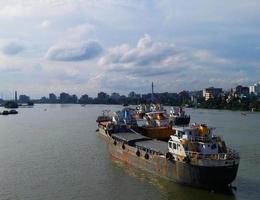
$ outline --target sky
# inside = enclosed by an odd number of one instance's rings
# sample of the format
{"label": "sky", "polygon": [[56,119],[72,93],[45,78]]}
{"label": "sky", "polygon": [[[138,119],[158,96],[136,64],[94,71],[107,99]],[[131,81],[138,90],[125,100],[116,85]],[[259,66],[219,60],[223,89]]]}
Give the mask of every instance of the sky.
{"label": "sky", "polygon": [[188,1],[166,0],[133,0],[129,1],[119,0],[25,0],[0,0],[0,94],[3,98],[12,96],[15,90],[20,94],[26,94],[34,98],[45,96],[52,92],[58,94],[63,91],[73,94],[88,94],[95,97],[99,91],[103,91],[108,93],[117,92],[121,94],[128,94],[131,90],[140,93],[147,93],[151,91],[151,83],[154,82],[156,92],[179,92],[183,90],[200,90],[206,87],[213,86],[228,89],[239,84],[248,86],[260,81],[260,0],[228,0],[224,1],[214,0],[194,0]]}

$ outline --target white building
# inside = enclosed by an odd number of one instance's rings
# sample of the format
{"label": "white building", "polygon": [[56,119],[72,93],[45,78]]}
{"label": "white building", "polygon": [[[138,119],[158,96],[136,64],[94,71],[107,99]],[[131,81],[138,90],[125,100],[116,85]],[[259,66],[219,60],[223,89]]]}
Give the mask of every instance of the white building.
{"label": "white building", "polygon": [[254,84],[254,85],[249,87],[249,89],[250,95],[252,93],[256,95],[256,96],[260,96],[260,84],[258,83]]}

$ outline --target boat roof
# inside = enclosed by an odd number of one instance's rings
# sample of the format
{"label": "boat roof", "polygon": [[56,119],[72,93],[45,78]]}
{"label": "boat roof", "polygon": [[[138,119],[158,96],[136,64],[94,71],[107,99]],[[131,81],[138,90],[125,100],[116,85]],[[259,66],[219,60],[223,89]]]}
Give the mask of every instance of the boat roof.
{"label": "boat roof", "polygon": [[193,130],[194,128],[195,127],[187,126],[173,126],[173,130],[183,131],[188,130]]}
{"label": "boat roof", "polygon": [[[196,124],[195,126],[191,125],[185,126],[173,126],[173,130],[183,131],[188,130],[188,131],[191,130],[195,130],[193,129],[200,126],[200,124]],[[207,126],[208,129],[215,129],[215,127]]]}
{"label": "boat roof", "polygon": [[157,110],[159,111],[154,111],[146,112],[147,115],[152,114],[164,113],[163,114],[166,112],[163,110]]}
{"label": "boat roof", "polygon": [[143,141],[139,141],[135,142],[135,145],[138,147],[142,149],[146,149],[156,152],[164,154],[168,152],[168,143],[163,141],[155,140],[145,140]]}

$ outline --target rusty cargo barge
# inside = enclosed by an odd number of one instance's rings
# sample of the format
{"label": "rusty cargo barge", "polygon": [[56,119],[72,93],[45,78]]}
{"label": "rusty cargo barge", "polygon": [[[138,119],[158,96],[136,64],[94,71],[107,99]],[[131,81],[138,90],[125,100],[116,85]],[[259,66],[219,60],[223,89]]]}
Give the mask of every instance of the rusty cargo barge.
{"label": "rusty cargo barge", "polygon": [[103,122],[98,124],[100,134],[104,136],[109,145],[109,150],[112,156],[120,160],[133,166],[157,175],[168,180],[187,185],[207,189],[215,189],[228,188],[236,177],[239,164],[239,154],[235,151],[226,147],[225,143],[222,138],[213,134],[214,128],[210,128],[205,125],[198,125],[196,124],[184,127],[173,127],[175,134],[170,136],[169,140],[167,142],[158,140],[142,135],[135,131],[136,129],[126,124],[115,125],[112,121]]}

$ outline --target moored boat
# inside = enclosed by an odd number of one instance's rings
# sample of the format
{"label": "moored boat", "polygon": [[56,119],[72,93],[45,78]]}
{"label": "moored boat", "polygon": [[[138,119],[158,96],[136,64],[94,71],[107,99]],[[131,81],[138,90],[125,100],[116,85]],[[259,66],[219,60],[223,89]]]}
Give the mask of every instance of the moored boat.
{"label": "moored boat", "polygon": [[99,132],[104,134],[104,135],[108,133],[110,126],[112,118],[111,117],[110,110],[103,110],[102,113],[102,115],[98,116],[96,121],[98,124],[98,128]]}
{"label": "moored boat", "polygon": [[18,114],[18,111],[16,110],[11,110],[10,109],[9,114]]}
{"label": "moored boat", "polygon": [[2,115],[8,115],[9,113],[9,111],[8,110],[4,110],[2,113]]}
{"label": "moored boat", "polygon": [[135,116],[133,116],[137,119],[143,119],[143,117],[144,117],[146,113],[153,112],[161,111],[165,111],[162,105],[160,104],[156,104],[150,103],[152,104],[141,104],[136,107],[136,109]]}
{"label": "moored boat", "polygon": [[155,112],[151,112],[145,113],[145,114],[143,118],[144,122],[143,125],[138,127],[139,129],[139,133],[151,138],[161,140],[168,140],[173,133],[173,131],[169,123],[169,120],[165,111],[153,111]]}
{"label": "moored boat", "polygon": [[121,111],[113,112],[112,112],[109,110],[104,110],[102,114],[103,115],[98,116],[97,120],[96,120],[98,124],[99,132],[103,133],[103,135],[111,135],[111,133],[118,132],[127,131],[130,129],[136,129],[137,125],[137,122],[134,116],[135,114],[135,109],[133,109],[129,107],[124,107]]}
{"label": "moored boat", "polygon": [[184,125],[184,126],[189,124],[190,122],[190,116],[185,114],[185,112],[183,108],[181,107],[175,107],[170,110],[169,119],[170,119],[170,123],[173,125],[180,126],[180,125]]}
{"label": "moored boat", "polygon": [[112,156],[122,161],[139,168],[155,174],[163,178],[176,182],[197,187],[209,189],[215,189],[229,186],[234,180],[237,174],[239,162],[239,154],[235,151],[227,147],[223,139],[220,137],[214,134],[214,128],[203,125],[194,124],[186,127],[173,127],[175,134],[170,136],[170,140],[166,141],[155,140],[149,137],[142,135],[130,128],[125,131],[116,131],[112,130],[106,135],[109,146],[109,150]]}

